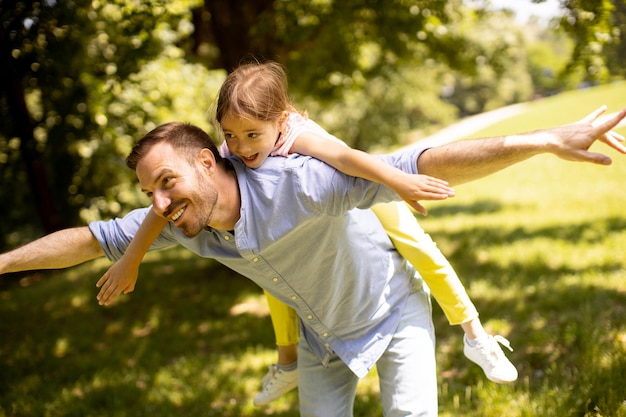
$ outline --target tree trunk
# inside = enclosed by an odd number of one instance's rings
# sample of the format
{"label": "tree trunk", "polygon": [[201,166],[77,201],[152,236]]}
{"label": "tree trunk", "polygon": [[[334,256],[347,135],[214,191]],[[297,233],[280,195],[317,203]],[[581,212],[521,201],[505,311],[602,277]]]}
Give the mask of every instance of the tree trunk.
{"label": "tree trunk", "polygon": [[272,32],[276,28],[267,28],[268,33],[251,35],[248,31],[255,26],[261,14],[273,11],[273,0],[259,0],[255,1],[243,0],[205,0],[204,6],[210,14],[210,20],[211,36],[220,52],[220,67],[230,72],[236,68],[245,59],[251,57],[262,59],[270,59],[280,62],[280,57],[276,56],[276,51],[275,39]]}
{"label": "tree trunk", "polygon": [[25,167],[30,188],[34,198],[45,234],[67,227],[65,223],[60,216],[48,182],[48,176],[45,169],[45,165],[40,153],[36,149],[37,144],[33,134],[33,125],[26,104],[24,96],[23,81],[16,67],[16,60],[11,56],[12,45],[6,34],[12,29],[0,27],[0,59],[3,63],[0,67],[0,91],[4,91],[12,121],[13,129],[12,135],[20,139],[20,155]]}

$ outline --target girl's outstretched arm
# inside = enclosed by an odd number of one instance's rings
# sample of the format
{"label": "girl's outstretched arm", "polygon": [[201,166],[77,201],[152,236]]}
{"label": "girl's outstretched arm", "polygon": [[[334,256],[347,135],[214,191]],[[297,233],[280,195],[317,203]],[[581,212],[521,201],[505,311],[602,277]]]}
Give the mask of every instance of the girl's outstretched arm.
{"label": "girl's outstretched arm", "polygon": [[134,290],[138,275],[139,265],[153,242],[159,235],[167,223],[167,220],[157,215],[154,211],[150,210],[138,230],[122,257],[108,269],[108,270],[99,280],[95,286],[101,289],[97,296],[97,299],[100,305],[109,305],[122,293],[127,294]]}
{"label": "girl's outstretched arm", "polygon": [[413,208],[423,215],[427,215],[427,211],[417,200],[442,200],[455,195],[454,191],[447,182],[431,176],[408,174],[396,168],[365,152],[350,148],[344,145],[311,132],[303,132],[296,139],[290,150],[291,153],[297,153],[314,157],[332,166],[345,174],[366,179],[383,184],[392,189]]}

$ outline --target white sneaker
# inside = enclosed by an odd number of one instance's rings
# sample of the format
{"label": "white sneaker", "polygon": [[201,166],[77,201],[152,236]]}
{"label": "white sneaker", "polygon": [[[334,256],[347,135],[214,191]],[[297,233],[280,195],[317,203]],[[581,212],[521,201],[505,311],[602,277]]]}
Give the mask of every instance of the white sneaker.
{"label": "white sneaker", "polygon": [[297,387],[298,383],[297,376],[297,368],[291,371],[285,371],[281,369],[275,364],[270,366],[269,370],[262,380],[262,391],[254,398],[253,402],[255,406],[265,405],[273,401],[288,392]]}
{"label": "white sneaker", "polygon": [[464,337],[464,354],[467,358],[480,366],[489,380],[498,383],[508,383],[517,380],[518,376],[517,370],[504,354],[498,343],[506,347],[511,351],[513,351],[508,340],[501,335],[483,337],[475,340],[475,346],[468,345],[467,334]]}

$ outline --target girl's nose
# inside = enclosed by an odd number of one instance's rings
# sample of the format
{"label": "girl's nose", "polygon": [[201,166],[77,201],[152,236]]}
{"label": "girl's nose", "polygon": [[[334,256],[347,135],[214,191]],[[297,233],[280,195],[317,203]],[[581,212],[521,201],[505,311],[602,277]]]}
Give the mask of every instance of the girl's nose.
{"label": "girl's nose", "polygon": [[236,153],[240,154],[241,155],[248,155],[252,153],[252,148],[246,144],[240,142],[237,146]]}

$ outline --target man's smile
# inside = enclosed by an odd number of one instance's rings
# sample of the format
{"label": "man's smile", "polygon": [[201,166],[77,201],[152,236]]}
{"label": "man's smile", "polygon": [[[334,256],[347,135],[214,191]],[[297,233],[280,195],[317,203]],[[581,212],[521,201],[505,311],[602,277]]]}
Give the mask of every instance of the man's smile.
{"label": "man's smile", "polygon": [[176,211],[170,216],[169,215],[169,220],[173,222],[174,223],[176,223],[177,219],[178,221],[186,209],[186,206],[183,207]]}

